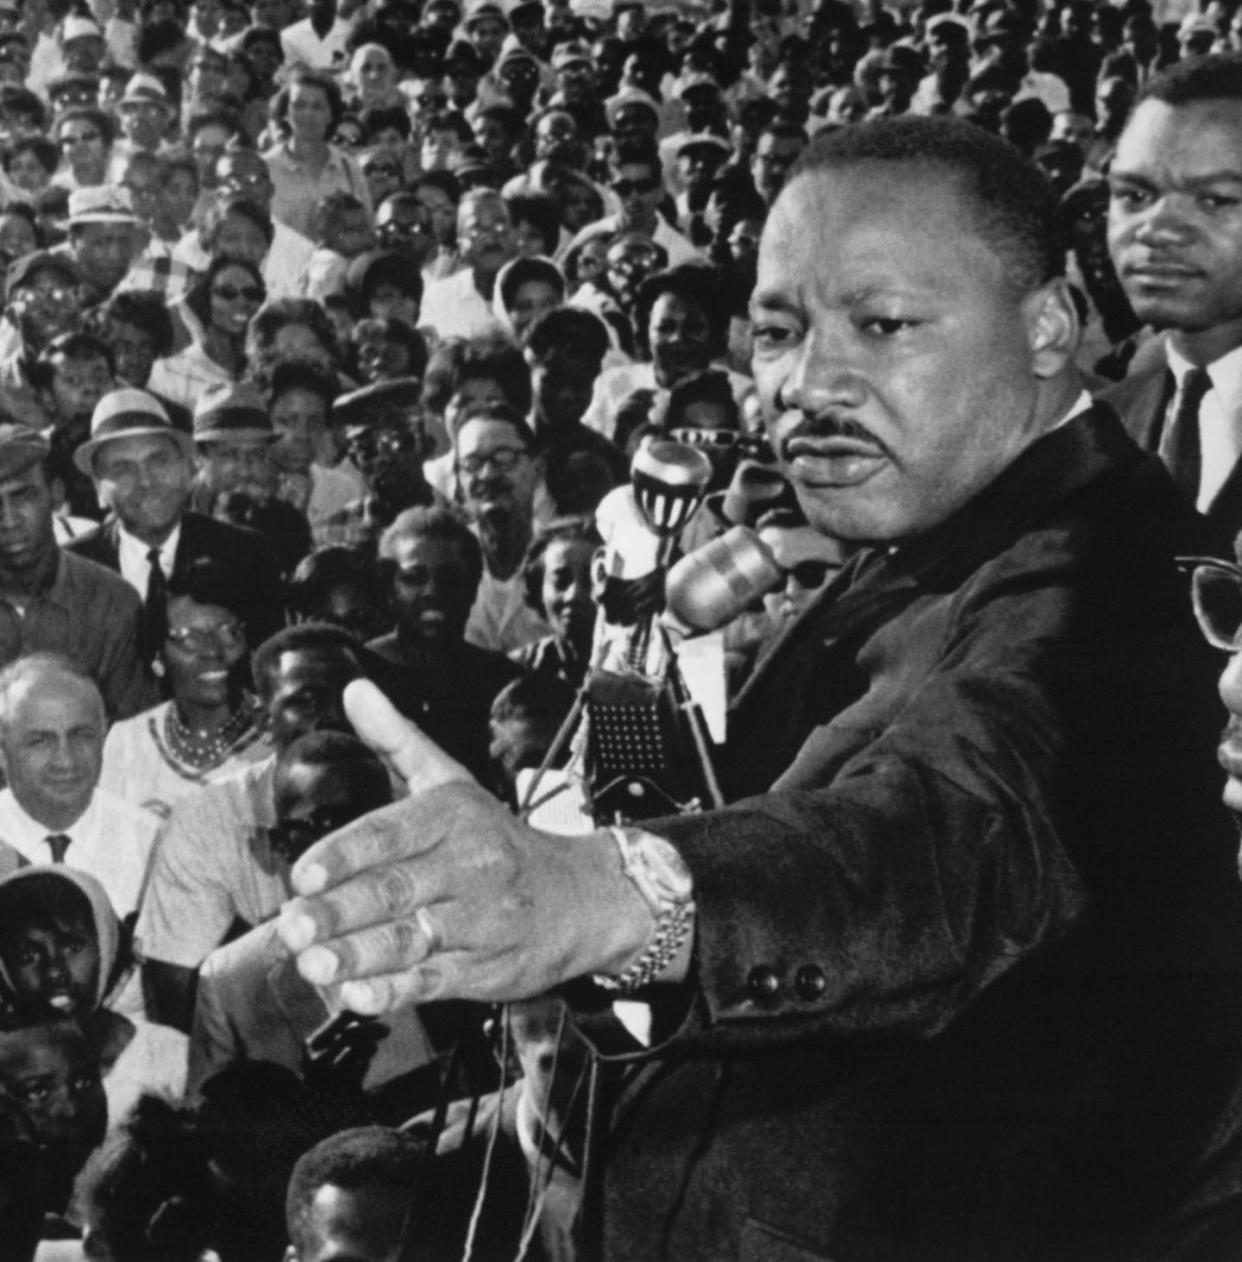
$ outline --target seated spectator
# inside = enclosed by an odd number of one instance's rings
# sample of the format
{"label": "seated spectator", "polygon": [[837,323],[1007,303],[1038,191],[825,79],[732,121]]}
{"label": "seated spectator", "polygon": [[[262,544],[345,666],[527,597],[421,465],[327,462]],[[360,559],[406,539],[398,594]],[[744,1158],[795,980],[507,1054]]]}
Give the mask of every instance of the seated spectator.
{"label": "seated spectator", "polygon": [[276,496],[277,470],[270,453],[277,436],[261,393],[251,384],[211,386],[200,395],[195,408],[193,435],[198,455],[198,470],[190,501],[198,510],[259,532],[270,542],[283,579],[311,547],[310,531],[303,513]]}
{"label": "seated spectator", "polygon": [[345,459],[330,422],[332,406],[341,389],[336,374],[319,365],[295,360],[276,363],[270,375],[266,398],[272,424],[278,435],[271,452],[278,471],[277,495],[304,513],[311,527],[365,492],[365,482],[356,468]]}
{"label": "seated spectator", "polygon": [[[527,674],[505,686],[492,703],[489,719],[489,747],[490,775],[488,781],[497,795],[517,811],[522,804],[518,789],[519,772],[540,768],[550,752],[563,725],[573,709],[575,698],[572,686],[551,674]],[[567,743],[559,754],[569,754]]]}
{"label": "seated spectator", "polygon": [[421,1144],[400,1130],[371,1126],[342,1131],[320,1142],[298,1159],[290,1181],[286,1202],[286,1224],[290,1243],[285,1262],[314,1262],[331,1257],[365,1259],[375,1262],[398,1257],[408,1242],[422,1255],[418,1233],[408,1233],[410,1206],[422,1152]]}
{"label": "seated spectator", "polygon": [[550,523],[539,531],[522,565],[528,603],[552,629],[552,634],[519,649],[513,659],[536,675],[554,677],[575,690],[582,684],[590,664],[596,611],[592,593],[592,561],[603,541],[590,519],[570,518]]}
{"label": "seated spectator", "polygon": [[[498,1262],[519,1255],[548,1261],[575,1255],[574,1228],[581,1202],[590,1061],[588,1045],[568,1020],[562,1000],[551,996],[506,1006],[500,1019],[509,1022],[514,1058],[521,1074],[517,1081],[474,1102],[460,1100],[450,1104],[444,1130],[434,1138],[436,1157],[410,1211],[410,1238],[424,1241],[431,1257],[460,1257],[468,1237],[476,1244],[471,1256],[482,1262]],[[405,1127],[413,1135],[430,1139],[430,1118],[424,1115]],[[476,1193],[485,1179],[489,1194],[477,1208]]]}
{"label": "seated spectator", "polygon": [[418,328],[424,283],[420,264],[404,252],[391,249],[383,249],[362,254],[352,261],[347,274],[345,292],[355,318],[399,318],[412,329]]}
{"label": "seated spectator", "polygon": [[445,749],[479,776],[487,773],[488,712],[495,695],[521,672],[502,655],[466,642],[466,628],[482,577],[483,563],[478,542],[465,524],[445,508],[413,508],[399,515],[380,540],[381,571],[389,582],[389,599],[397,625],[392,633],[369,642],[368,648],[394,667],[390,690],[404,712]]}
{"label": "seated spectator", "polygon": [[557,512],[567,515],[591,513],[607,491],[629,480],[629,464],[616,445],[581,423],[591,400],[593,388],[610,346],[604,322],[587,311],[560,307],[537,318],[530,328],[523,351],[530,371],[533,399],[531,414],[536,441],[542,457],[545,485]]}
{"label": "seated spectator", "polygon": [[71,551],[116,571],[144,597],[142,650],[148,663],[164,640],[167,582],[203,554],[228,559],[245,613],[246,638],[253,648],[283,624],[276,560],[267,542],[257,532],[240,530],[185,509],[191,483],[192,442],[189,435],[176,429],[158,401],[146,392],[128,389],[114,391],[102,400],[92,420],[92,438],[75,453],[77,468],[94,476],[100,501],[110,507],[112,516],[94,532],[72,542]]}
{"label": "seated spectator", "polygon": [[484,563],[483,578],[467,625],[466,638],[481,647],[508,654],[546,635],[547,623],[527,605],[521,565],[533,537],[535,494],[541,480],[535,438],[524,418],[504,404],[467,410],[454,438],[454,458],[462,502],[480,542]]}
{"label": "seated spectator", "polygon": [[303,296],[320,301],[329,294],[344,292],[350,263],[373,247],[374,241],[370,214],[363,202],[352,194],[337,190],[327,194],[317,203],[310,221],[310,238],[316,247],[308,262],[300,287]]}
{"label": "seated spectator", "polygon": [[417,330],[400,318],[362,318],[353,328],[347,367],[354,378],[368,386],[380,381],[413,378],[421,381],[426,371],[428,354],[425,341]]}
{"label": "seated spectator", "polygon": [[479,189],[463,195],[458,207],[457,238],[463,267],[461,271],[427,285],[422,306],[422,321],[442,339],[452,337],[477,338],[495,334],[499,328],[492,306],[496,278],[501,268],[517,253],[506,203],[495,190]]}
{"label": "seated spectator", "polygon": [[109,716],[128,716],[151,704],[155,691],[143,671],[138,641],[140,604],[132,590],[102,568],[59,550],[55,529],[52,448],[47,439],[23,426],[0,423],[0,500],[10,521],[0,538],[0,665],[33,652],[61,653],[94,679],[103,694]]}
{"label": "seated spectator", "polygon": [[274,794],[275,756],[299,736],[316,729],[348,730],[341,697],[346,684],[361,674],[358,641],[339,628],[307,623],[281,631],[261,646],[254,659],[254,673],[275,754],[236,776],[206,787],[174,804],[153,863],[137,931],[144,948],[144,984],[150,1018],[189,1032],[196,970],[239,921],[251,928],[271,918],[290,894],[288,865],[273,848],[267,831],[277,822]]}
{"label": "seated spectator", "polygon": [[342,433],[348,456],[367,482],[368,493],[317,524],[315,544],[343,543],[352,546],[373,546],[382,532],[405,508],[436,503],[439,496],[426,481],[422,465],[447,445],[443,429],[418,405],[423,388],[417,377],[377,382],[339,398],[333,406],[333,425]]}
{"label": "seated spectator", "polygon": [[312,551],[299,565],[290,578],[286,591],[286,603],[292,623],[321,622],[341,627],[365,642],[375,638],[391,625],[387,592],[374,559],[364,549],[330,544]]}
{"label": "seated spectator", "polygon": [[118,914],[126,917],[138,907],[155,839],[157,822],[149,814],[98,786],[106,726],[102,700],[97,687],[68,660],[50,653],[32,653],[0,670],[0,755],[8,786],[0,792],[0,850],[8,870],[27,863],[68,863],[100,880]]}
{"label": "seated spectator", "polygon": [[0,881],[0,982],[6,1002],[21,1020],[33,1024],[67,1015],[77,1022],[98,1055],[111,1117],[124,1117],[144,1091],[158,1088],[178,1099],[184,1089],[184,1040],[165,1027],[154,1027],[143,1019],[141,995],[133,969],[131,926],[120,923],[102,886],[94,878],[66,865],[26,867]]}
{"label": "seated spectator", "polygon": [[214,1228],[215,1194],[206,1153],[191,1116],[155,1095],[144,1096],[130,1114],[88,1159],[78,1179],[73,1201],[75,1220],[82,1224],[84,1256],[115,1262],[205,1262],[217,1241]]}
{"label": "seated spectator", "polygon": [[155,363],[148,382],[151,392],[168,399],[191,412],[203,391],[209,386],[239,382],[246,366],[245,347],[248,325],[265,300],[266,290],[258,265],[242,258],[222,255],[213,258],[206,271],[186,290],[185,305],[200,323],[194,339],[183,351]]}
{"label": "seated spectator", "polygon": [[[302,978],[276,931],[276,921],[269,921],[211,953],[200,969],[189,1049],[188,1089],[194,1096],[208,1078],[234,1060],[263,1060],[303,1073],[308,1042],[334,1015],[322,993]],[[392,786],[383,764],[358,738],[335,732],[312,732],[291,743],[277,758],[274,781],[277,822],[269,831],[273,845],[290,865],[326,833],[392,801]],[[395,1090],[394,1080],[406,1078],[431,1062],[435,1052],[413,1005],[366,1031],[347,1053],[335,1045],[330,1055],[354,1062],[337,1068],[333,1075],[336,1091]],[[439,1077],[430,1073],[399,1112],[402,1118],[434,1102]]]}
{"label": "seated spectator", "polygon": [[168,630],[153,666],[171,697],[140,715],[112,724],[104,743],[100,787],[164,820],[175,803],[203,785],[225,779],[247,765],[266,759],[271,751],[260,703],[250,690],[250,656],[245,639],[238,592],[227,559],[203,557],[168,583]]}
{"label": "seated spectator", "polygon": [[503,267],[497,277],[493,305],[498,320],[518,345],[524,345],[527,332],[536,318],[562,305],[565,297],[565,282],[559,268],[548,258],[520,256]]}
{"label": "seated spectator", "polygon": [[[108,1117],[98,1054],[72,1017],[49,1017],[33,1025],[10,1019],[0,1024],[0,1093],[14,1104],[25,1118],[40,1150],[44,1174],[39,1200],[44,1213],[58,1218],[66,1210],[75,1178],[91,1153],[104,1139]],[[64,1227],[54,1234],[65,1235]]]}
{"label": "seated spectator", "polygon": [[[643,283],[635,304],[635,329],[640,363],[604,370],[596,384],[593,399],[582,422],[611,438],[615,429],[615,414],[620,402],[636,389],[656,389],[665,393],[679,382],[701,374],[727,352],[728,304],[714,270],[700,265],[688,265],[655,275]],[[750,378],[728,371],[734,397],[740,401],[750,387]]]}
{"label": "seated spectator", "polygon": [[335,371],[338,365],[335,329],[321,304],[308,299],[285,298],[270,300],[252,317],[246,334],[245,355],[249,375],[262,386],[269,384],[276,366],[283,362],[311,363]]}

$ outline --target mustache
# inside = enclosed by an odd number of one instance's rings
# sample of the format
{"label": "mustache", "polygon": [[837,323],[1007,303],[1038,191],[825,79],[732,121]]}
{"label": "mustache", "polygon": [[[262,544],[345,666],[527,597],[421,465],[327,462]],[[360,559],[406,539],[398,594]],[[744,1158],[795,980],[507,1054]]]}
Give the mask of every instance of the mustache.
{"label": "mustache", "polygon": [[886,445],[862,424],[850,417],[836,412],[824,412],[813,415],[804,414],[789,431],[782,435],[780,443],[780,454],[782,459],[789,460],[788,447],[798,439],[828,440],[839,438],[868,444],[878,449],[886,456],[890,455]]}

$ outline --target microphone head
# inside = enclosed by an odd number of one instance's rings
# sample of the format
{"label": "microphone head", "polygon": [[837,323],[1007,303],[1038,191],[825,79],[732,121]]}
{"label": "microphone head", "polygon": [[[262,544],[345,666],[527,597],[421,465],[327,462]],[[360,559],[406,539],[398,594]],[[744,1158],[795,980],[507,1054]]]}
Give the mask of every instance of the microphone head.
{"label": "microphone head", "polygon": [[703,632],[716,630],[740,615],[757,599],[784,582],[784,572],[771,551],[755,532],[743,526],[735,526],[679,560],[670,570],[666,582],[666,609],[684,624]]}
{"label": "microphone head", "polygon": [[672,538],[681,531],[697,509],[705,494],[713,472],[709,458],[702,452],[683,445],[664,440],[656,440],[643,445],[634,456],[631,467],[631,477],[637,505],[649,529],[662,540]]}

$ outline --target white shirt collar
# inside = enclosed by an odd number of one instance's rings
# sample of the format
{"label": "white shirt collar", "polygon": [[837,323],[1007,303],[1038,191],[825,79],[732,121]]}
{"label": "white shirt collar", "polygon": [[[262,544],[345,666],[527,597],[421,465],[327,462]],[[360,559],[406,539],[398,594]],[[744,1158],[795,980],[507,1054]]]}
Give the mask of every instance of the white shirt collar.
{"label": "white shirt collar", "polygon": [[[150,569],[147,555],[151,546],[127,531],[122,525],[118,528],[118,547],[120,573],[140,594],[145,596]],[[171,576],[182,525],[179,520],[172,532],[160,547],[160,566],[166,577]]]}
{"label": "white shirt collar", "polygon": [[72,843],[79,843],[89,836],[93,828],[97,811],[97,794],[93,793],[85,811],[69,827],[54,829],[29,816],[10,788],[4,792],[9,799],[4,840],[33,863],[49,863],[53,860],[46,839],[49,834],[62,833],[70,837]]}
{"label": "white shirt collar", "polygon": [[[1218,394],[1227,411],[1232,414],[1237,403],[1242,402],[1242,346],[1239,346],[1207,365],[1206,370],[1211,381],[1213,391]],[[1166,346],[1168,364],[1179,386],[1186,374],[1194,366],[1178,352],[1170,341]]]}

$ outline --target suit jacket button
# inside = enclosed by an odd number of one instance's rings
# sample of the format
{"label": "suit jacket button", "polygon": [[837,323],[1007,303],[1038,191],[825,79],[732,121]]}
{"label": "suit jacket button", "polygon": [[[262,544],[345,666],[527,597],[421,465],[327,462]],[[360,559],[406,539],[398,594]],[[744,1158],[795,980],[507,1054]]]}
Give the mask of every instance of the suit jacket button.
{"label": "suit jacket button", "polygon": [[798,969],[795,978],[795,989],[800,999],[810,1002],[821,998],[827,989],[827,980],[824,972],[818,965],[804,965]]}
{"label": "suit jacket button", "polygon": [[752,998],[759,1003],[765,1003],[773,1001],[779,993],[781,988],[780,980],[775,970],[768,965],[760,965],[752,969],[747,976],[747,988]]}

